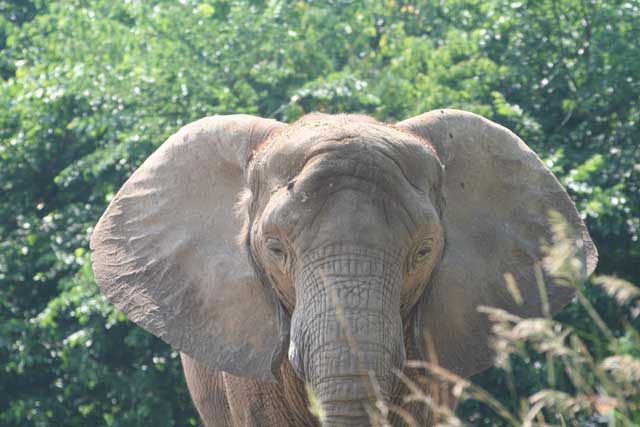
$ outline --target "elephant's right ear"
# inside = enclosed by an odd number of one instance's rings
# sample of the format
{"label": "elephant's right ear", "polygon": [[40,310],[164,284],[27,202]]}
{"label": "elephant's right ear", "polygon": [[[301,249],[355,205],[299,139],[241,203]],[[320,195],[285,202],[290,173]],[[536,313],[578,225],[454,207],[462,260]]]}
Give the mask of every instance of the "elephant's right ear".
{"label": "elephant's right ear", "polygon": [[269,289],[265,289],[256,276],[247,251],[236,243],[243,222],[234,215],[234,206],[244,183],[244,170],[252,150],[283,125],[275,121],[243,115],[209,117],[187,125],[171,137],[137,169],[113,199],[94,230],[91,242],[93,268],[97,281],[109,300],[131,320],[204,365],[239,375],[268,379],[272,378],[272,360],[280,339],[277,302]]}

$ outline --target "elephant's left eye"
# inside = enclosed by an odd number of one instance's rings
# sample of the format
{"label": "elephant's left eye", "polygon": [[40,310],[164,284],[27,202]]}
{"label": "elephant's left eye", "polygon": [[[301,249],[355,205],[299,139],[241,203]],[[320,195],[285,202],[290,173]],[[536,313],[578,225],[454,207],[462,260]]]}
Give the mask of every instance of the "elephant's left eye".
{"label": "elephant's left eye", "polygon": [[431,249],[429,248],[421,248],[418,252],[417,254],[418,258],[423,258],[427,256],[431,251]]}
{"label": "elephant's left eye", "polygon": [[422,262],[427,260],[432,252],[434,238],[426,238],[422,239],[416,247],[413,257],[414,259],[414,264]]}

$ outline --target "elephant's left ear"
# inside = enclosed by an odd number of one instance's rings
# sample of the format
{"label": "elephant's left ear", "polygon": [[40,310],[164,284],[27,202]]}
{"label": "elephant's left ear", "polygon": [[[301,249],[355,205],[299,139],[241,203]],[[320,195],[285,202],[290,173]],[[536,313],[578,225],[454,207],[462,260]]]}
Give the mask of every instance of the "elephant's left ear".
{"label": "elephant's left ear", "polygon": [[[542,316],[544,310],[536,275],[536,268],[543,274],[551,314],[559,310],[572,298],[573,289],[562,285],[568,278],[549,269],[544,261],[543,242],[551,239],[554,230],[548,216],[551,209],[559,212],[568,223],[569,237],[580,248],[578,256],[584,276],[592,273],[597,263],[597,251],[573,203],[556,178],[527,145],[508,129],[474,114],[455,110],[437,110],[400,122],[397,127],[418,135],[433,144],[444,167],[442,222],[446,233],[446,248],[423,298],[421,328],[427,344],[433,346],[425,352],[436,357],[438,364],[460,375],[468,376],[487,368],[494,362],[490,343],[491,325],[486,315],[477,311],[479,306],[497,307],[522,316]],[[508,272],[515,279],[522,301],[518,302],[508,289],[505,276]]]}
{"label": "elephant's left ear", "polygon": [[256,276],[247,251],[236,243],[243,224],[234,214],[234,206],[244,185],[244,170],[252,150],[281,126],[278,122],[245,115],[207,117],[184,127],[172,136],[137,169],[116,195],[95,228],[91,241],[93,267],[98,284],[114,305],[136,323],[206,366],[236,374],[264,379],[272,378],[272,363],[278,352],[282,333],[278,319],[278,306],[270,290],[264,288]]}

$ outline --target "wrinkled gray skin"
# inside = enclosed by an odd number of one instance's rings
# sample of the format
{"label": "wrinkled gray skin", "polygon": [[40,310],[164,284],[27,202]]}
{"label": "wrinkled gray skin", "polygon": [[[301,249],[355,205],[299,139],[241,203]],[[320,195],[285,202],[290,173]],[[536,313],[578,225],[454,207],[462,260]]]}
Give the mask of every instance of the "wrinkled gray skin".
{"label": "wrinkled gray skin", "polygon": [[[185,268],[156,274],[148,260],[134,264],[146,266],[132,273],[133,260],[117,258],[125,251],[140,254],[129,237],[114,237],[138,232],[122,228],[120,219],[136,215],[125,186],[111,216],[107,213],[92,242],[96,274],[106,294],[135,321],[183,351],[182,358],[189,389],[205,426],[291,426],[318,425],[309,411],[304,383],[309,383],[323,408],[326,426],[366,426],[380,423],[380,401],[390,407],[388,419],[392,425],[405,425],[394,407],[399,407],[419,425],[432,425],[435,419],[423,404],[402,403],[408,391],[395,373],[402,371],[411,379],[425,373],[405,368],[406,359],[426,359],[466,376],[491,365],[487,320],[476,312],[477,305],[495,305],[525,315],[540,315],[540,302],[531,289],[532,265],[542,259],[538,239],[549,234],[544,212],[548,207],[561,211],[576,229],[587,273],[595,267],[595,250],[571,202],[548,170],[516,137],[488,121],[464,113],[449,112],[452,122],[443,128],[441,115],[389,126],[362,116],[308,116],[294,125],[254,126],[251,135],[262,132],[258,142],[241,149],[244,189],[237,209],[246,226],[235,231],[257,279],[272,307],[271,329],[263,333],[260,319],[249,331],[235,324],[208,334],[211,341],[226,335],[212,350],[201,350],[198,343],[189,344],[189,335],[209,326],[204,320],[189,321],[199,310],[194,303],[180,303],[172,316],[189,324],[189,332],[173,332],[166,317],[147,320],[150,312],[168,311],[176,294],[189,302],[193,291],[162,291],[158,297],[146,277],[153,273],[154,281],[181,283]],[[478,142],[479,149],[504,162],[497,165],[483,159],[456,167],[477,149],[445,146],[457,137],[470,141],[477,134],[491,142]],[[526,303],[518,307],[503,286],[502,277],[508,271],[529,287],[522,291]],[[419,386],[441,404],[454,408],[455,401],[446,388],[432,381]],[[555,312],[571,298],[571,291],[550,283],[549,294]],[[207,356],[245,339],[248,343],[232,354]],[[259,309],[246,293],[246,312]],[[147,174],[129,187],[146,188]],[[260,340],[271,333],[273,338],[265,344]],[[252,362],[265,359],[269,368]],[[202,292],[194,300],[207,300]],[[140,306],[155,306],[138,312]],[[254,329],[262,336],[253,339]]]}
{"label": "wrinkled gray skin", "polygon": [[[311,132],[303,127],[275,140],[249,167],[249,186],[254,194],[262,194],[252,215],[250,242],[251,252],[262,273],[275,288],[291,324],[287,359],[298,378],[311,384],[319,400],[325,404],[326,425],[366,425],[369,419],[366,410],[376,396],[369,383],[367,373],[375,375],[383,399],[397,398],[397,377],[393,372],[403,368],[407,352],[403,338],[403,320],[408,321],[410,312],[443,250],[444,234],[439,219],[438,192],[441,168],[431,150],[417,139],[372,123],[364,130],[345,124],[334,129]],[[301,382],[295,381],[295,394],[300,394]],[[283,368],[283,375],[290,375],[290,368]]]}

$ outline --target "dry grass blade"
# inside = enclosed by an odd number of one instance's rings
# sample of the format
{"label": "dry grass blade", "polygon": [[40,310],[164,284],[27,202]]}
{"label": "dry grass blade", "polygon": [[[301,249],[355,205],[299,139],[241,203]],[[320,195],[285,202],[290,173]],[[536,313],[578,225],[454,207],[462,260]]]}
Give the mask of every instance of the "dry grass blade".
{"label": "dry grass blade", "polygon": [[623,304],[630,300],[640,296],[640,288],[623,279],[612,276],[599,276],[594,279],[592,283],[602,286],[610,296],[614,297],[619,304]]}
{"label": "dry grass blade", "polygon": [[[633,300],[640,298],[640,288],[625,280],[614,276],[600,276],[593,279],[593,283],[600,286],[621,305],[625,304]],[[631,308],[632,314],[635,318],[640,314],[640,303],[636,302]]]}
{"label": "dry grass blade", "polygon": [[512,339],[517,340],[533,340],[537,341],[551,339],[560,331],[558,328],[554,328],[554,322],[543,318],[534,318],[530,319],[524,319],[515,325],[512,330]]}
{"label": "dry grass blade", "polygon": [[[406,386],[409,389],[410,393],[403,399],[405,403],[410,402],[420,402],[427,406],[430,409],[432,417],[453,426],[462,425],[449,406],[440,405],[435,401],[431,395],[425,393],[421,387],[401,371],[396,371],[396,374]],[[407,367],[412,367],[412,363],[411,361],[407,363]]]}
{"label": "dry grass blade", "polygon": [[509,355],[522,349],[520,343],[516,342],[512,339],[512,331],[514,326],[524,319],[520,317],[512,314],[502,309],[484,306],[480,306],[476,309],[481,313],[487,314],[488,317],[492,324],[492,333],[493,331],[492,345],[495,351],[495,364],[504,368],[508,365]]}
{"label": "dry grass blade", "polygon": [[326,418],[326,415],[319,400],[312,387],[310,383],[305,384],[305,388],[309,403],[309,410],[313,416],[317,418],[321,425],[323,425]]}
{"label": "dry grass blade", "polygon": [[477,311],[481,313],[487,314],[491,322],[508,322],[517,323],[524,319],[503,309],[480,305],[482,306],[478,306]]}
{"label": "dry grass blade", "polygon": [[444,381],[453,385],[453,393],[456,397],[460,397],[464,392],[468,397],[482,402],[486,404],[511,425],[518,426],[521,424],[517,419],[504,405],[488,392],[479,386],[467,380],[444,368],[425,361],[407,361],[407,367],[411,368],[426,369],[435,376]]}
{"label": "dry grass blade", "polygon": [[612,410],[617,407],[617,400],[606,396],[578,394],[573,395],[560,391],[552,389],[545,389],[532,395],[528,401],[533,405],[527,413],[523,420],[523,426],[534,426],[533,420],[540,417],[544,408],[553,409],[553,413],[558,416],[563,420],[563,426],[566,425],[564,420],[576,420],[576,415],[581,412],[588,411],[592,413],[593,409],[602,415],[606,415]]}
{"label": "dry grass blade", "polygon": [[564,329],[562,325],[552,320],[544,318],[534,318],[524,319],[500,309],[481,306],[478,311],[486,314],[493,323],[492,330],[494,334],[493,346],[496,351],[496,363],[501,366],[506,362],[506,357],[510,354],[524,349],[523,345],[526,341],[534,344],[537,350],[557,356],[561,356],[571,353],[571,349],[565,344],[567,336],[572,332],[568,329]]}
{"label": "dry grass blade", "polygon": [[506,272],[504,275],[505,282],[507,289],[514,300],[518,305],[523,305],[523,298],[519,288],[514,277],[512,273]]}
{"label": "dry grass blade", "polygon": [[557,390],[545,389],[533,394],[528,400],[534,405],[543,402],[545,407],[552,407],[561,412],[573,414],[584,408],[589,406],[588,400],[583,396],[572,396],[567,393]]}
{"label": "dry grass blade", "polygon": [[410,412],[400,406],[389,404],[388,407],[389,412],[398,415],[403,421],[407,427],[418,427],[418,423]]}
{"label": "dry grass blade", "polygon": [[603,369],[611,373],[617,380],[629,382],[640,382],[640,360],[629,355],[615,355],[607,358],[602,361],[601,366]]}
{"label": "dry grass blade", "polygon": [[586,266],[583,261],[583,255],[582,240],[575,234],[562,214],[554,210],[549,210],[548,215],[552,236],[550,242],[543,242],[542,245],[544,256],[542,266],[545,273],[554,278],[555,283],[567,286],[574,287],[581,284],[586,278]]}

